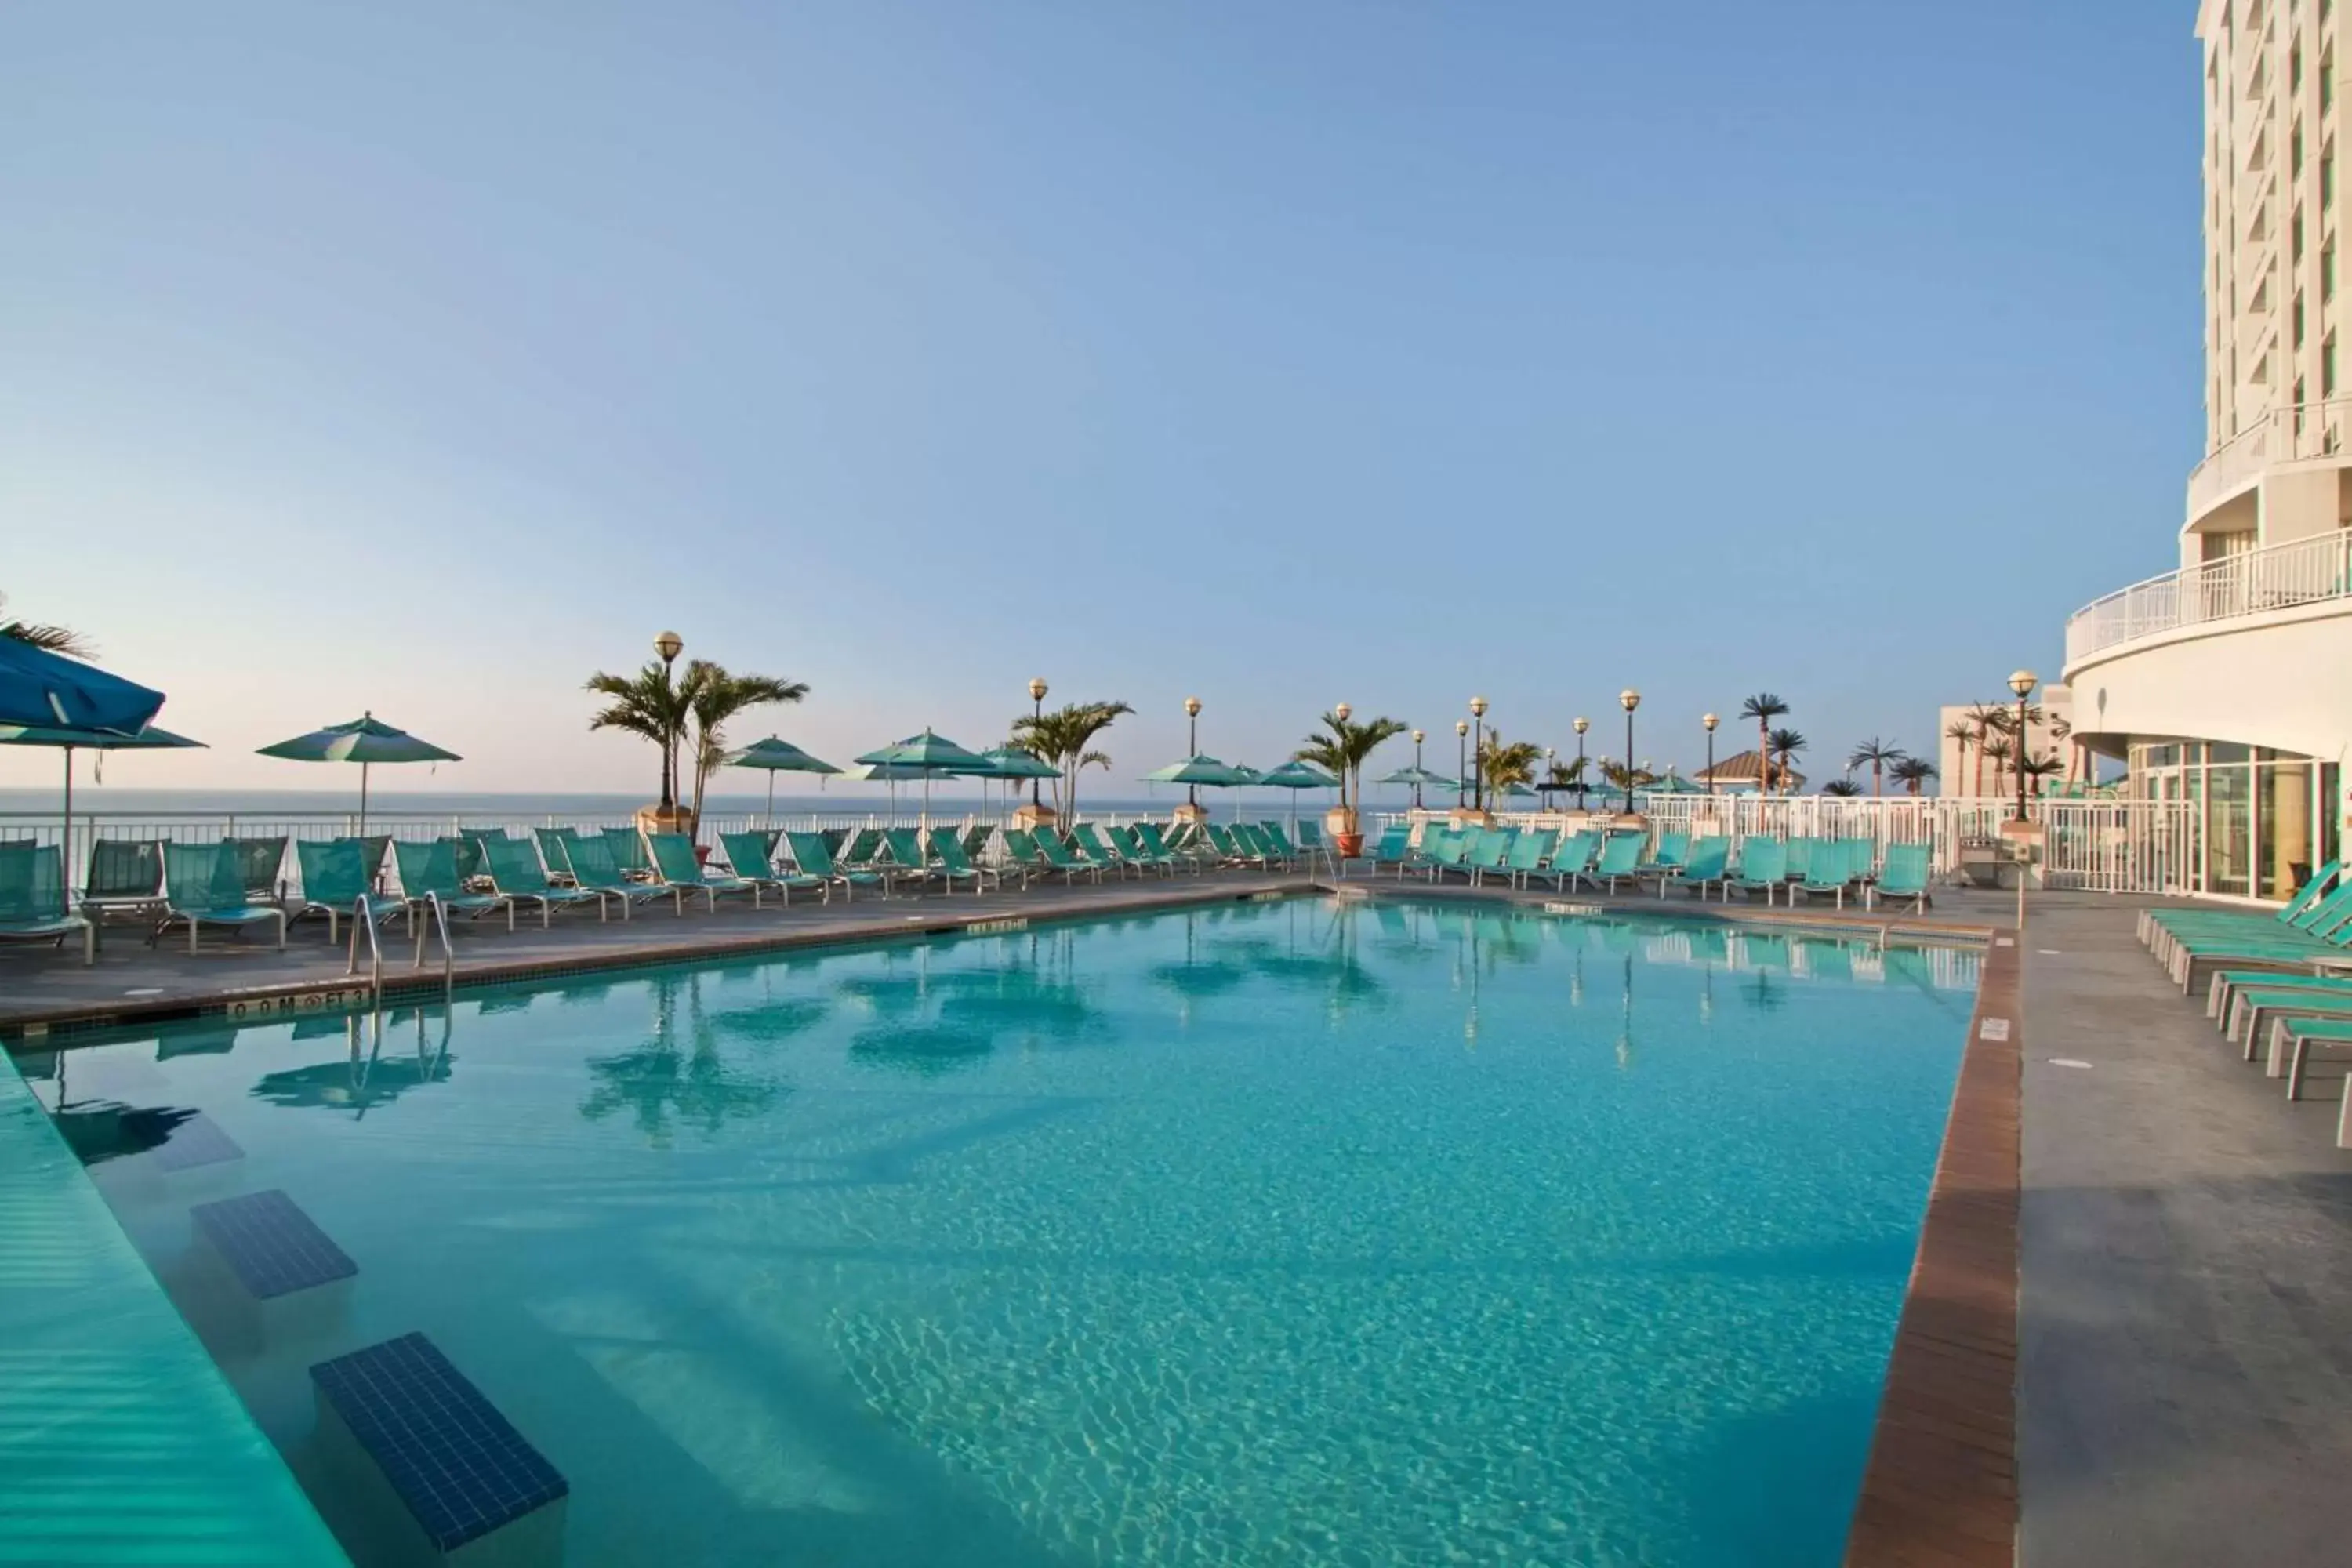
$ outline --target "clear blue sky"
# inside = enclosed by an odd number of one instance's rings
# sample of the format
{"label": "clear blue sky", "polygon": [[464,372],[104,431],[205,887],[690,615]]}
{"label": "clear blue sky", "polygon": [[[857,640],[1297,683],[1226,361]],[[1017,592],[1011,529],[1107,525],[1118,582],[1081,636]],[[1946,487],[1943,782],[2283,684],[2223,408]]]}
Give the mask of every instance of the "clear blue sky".
{"label": "clear blue sky", "polygon": [[[1864,733],[1932,748],[1936,705],[1985,696],[2020,662],[2054,675],[2071,607],[2173,563],[2183,479],[2200,453],[2196,50],[2189,0],[1752,1],[1655,5],[1151,4],[96,5],[67,0],[0,14],[0,580],[14,613],[86,629],[111,667],[170,690],[163,719],[216,749],[110,766],[129,785],[330,787],[340,782],[250,749],[370,707],[470,759],[386,787],[636,789],[653,776],[643,744],[584,731],[586,673],[635,665],[664,626],[723,663],[810,681],[807,704],[752,719],[837,760],[923,727],[991,744],[1042,673],[1060,699],[1122,697],[1143,710],[1108,736],[1121,781],[1181,753],[1185,695],[1203,698],[1203,749],[1265,765],[1339,699],[1444,733],[1478,691],[1507,734],[1569,747],[1577,712],[1615,750],[1621,687],[1643,689],[1639,756],[1694,762],[1700,713],[1767,688],[1792,701],[1816,777]],[[48,784],[54,758],[5,755],[0,784]]]}

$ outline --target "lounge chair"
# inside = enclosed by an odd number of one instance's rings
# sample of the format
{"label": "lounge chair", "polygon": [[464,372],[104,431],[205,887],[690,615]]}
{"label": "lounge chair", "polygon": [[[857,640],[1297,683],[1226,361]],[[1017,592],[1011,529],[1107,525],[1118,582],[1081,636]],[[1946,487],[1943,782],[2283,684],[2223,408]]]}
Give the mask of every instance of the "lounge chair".
{"label": "lounge chair", "polygon": [[1932,901],[1929,890],[1929,845],[1920,844],[1888,844],[1876,879],[1864,888],[1865,909],[1875,907],[1877,901],[1912,900],[1915,912],[1923,912]]}
{"label": "lounge chair", "polygon": [[0,941],[54,941],[61,951],[68,936],[80,935],[85,967],[94,963],[97,935],[95,921],[68,910],[62,853],[58,847],[24,844],[0,848]]}
{"label": "lounge chair", "polygon": [[1557,847],[1559,834],[1547,830],[1529,830],[1518,833],[1506,848],[1501,870],[1510,884],[1516,887],[1524,887],[1531,874],[1540,869]]}
{"label": "lounge chair", "polygon": [[1256,826],[1256,833],[1262,844],[1267,847],[1279,864],[1286,868],[1303,867],[1306,863],[1306,854],[1287,837],[1280,825],[1273,822],[1264,822]]}
{"label": "lounge chair", "polygon": [[670,891],[679,917],[683,915],[687,895],[700,892],[710,913],[716,911],[719,896],[748,894],[760,908],[761,886],[756,879],[730,875],[714,877],[702,867],[693,840],[681,832],[647,833],[646,840],[660,883]]}
{"label": "lounge chair", "polygon": [[284,892],[283,867],[289,837],[282,836],[259,837],[233,837],[224,840],[234,849],[246,902],[257,904],[282,902]]}
{"label": "lounge chair", "polygon": [[1474,887],[1482,885],[1485,875],[1495,874],[1509,879],[1504,865],[1517,835],[1517,828],[1489,827],[1479,831],[1476,843],[1464,855],[1464,863]]}
{"label": "lounge chair", "polygon": [[[2352,1046],[2352,1017],[2322,1016],[2280,1017],[2273,1024],[2271,1048],[2273,1076],[2278,1076],[2278,1065],[2284,1059],[2287,1098],[2299,1100],[2311,1050]],[[2352,1079],[2347,1079],[2347,1095],[2352,1095]]]}
{"label": "lounge chair", "polygon": [[844,868],[835,859],[831,847],[823,834],[814,832],[787,832],[784,837],[796,868],[803,874],[818,879],[824,884],[842,886],[846,900],[853,900],[856,888],[882,886],[882,878],[875,872]]}
{"label": "lounge chair", "polygon": [[630,879],[649,879],[653,874],[653,865],[645,846],[642,833],[635,827],[601,829],[598,836],[621,875]]}
{"label": "lounge chair", "polygon": [[1801,882],[1811,875],[1814,849],[1821,841],[1808,837],[1792,837],[1783,841],[1786,871],[1784,880]]}
{"label": "lounge chair", "polygon": [[378,927],[394,915],[413,913],[407,900],[378,894],[366,862],[363,841],[347,837],[327,841],[299,840],[295,846],[301,885],[301,899],[289,918],[295,921],[313,914],[324,914],[329,922],[331,945],[338,941],[341,919],[360,912]]}
{"label": "lounge chair", "polygon": [[[2228,1015],[2221,1022],[2224,1037],[2241,1045],[2242,1056],[2253,1059],[2266,1037],[2278,1045],[2274,1026],[2281,1021],[2352,1016],[2352,984],[2315,976],[2272,976],[2284,984],[2243,984],[2233,993]],[[2270,1068],[2273,1077],[2278,1074],[2280,1058],[2274,1047]]]}
{"label": "lounge chair", "polygon": [[947,880],[927,854],[917,829],[910,827],[894,827],[884,831],[884,856],[875,862],[871,868],[884,879],[886,893],[893,887],[912,883],[919,890],[935,877]]}
{"label": "lounge chair", "polygon": [[1848,854],[1841,842],[1821,840],[1812,846],[1805,876],[1790,887],[1790,900],[1792,906],[1797,893],[1802,891],[1808,898],[1832,895],[1842,910],[1843,899],[1853,879]]}
{"label": "lounge chair", "polygon": [[515,901],[499,894],[468,891],[457,872],[456,841],[446,837],[428,842],[396,841],[394,847],[403,894],[413,902],[436,898],[446,913],[476,919],[504,910],[510,932],[515,925]]}
{"label": "lounge chair", "polygon": [[1738,870],[1725,881],[1727,900],[1728,891],[1735,888],[1750,896],[1761,890],[1769,905],[1774,892],[1787,879],[1787,847],[1781,840],[1763,836],[1749,836],[1741,843]]}
{"label": "lounge chair", "polygon": [[1397,822],[1390,825],[1381,831],[1372,845],[1371,858],[1375,870],[1386,867],[1394,866],[1402,877],[1411,855],[1412,823]]}
{"label": "lounge chair", "polygon": [[[996,830],[992,825],[979,824],[966,828],[961,837],[961,847],[967,861],[976,864],[983,861],[991,840]],[[933,829],[935,835],[940,830]]]}
{"label": "lounge chair", "polygon": [[149,939],[152,946],[173,923],[184,921],[189,929],[189,952],[196,952],[199,930],[204,925],[242,928],[265,921],[275,921],[279,950],[286,946],[287,913],[281,906],[256,904],[248,900],[242,862],[233,843],[225,841],[200,845],[165,843],[163,848],[165,915]]}
{"label": "lounge chair", "polygon": [[2348,963],[2346,943],[2352,939],[2352,884],[2329,895],[2288,927],[2265,920],[2254,930],[2230,929],[2210,935],[2173,930],[2166,952],[2166,965],[2176,985],[2191,994],[2218,969],[2309,971],[2316,963]]}
{"label": "lounge chair", "polygon": [[1587,877],[1597,885],[1605,884],[1607,891],[1613,895],[1620,881],[1634,882],[1638,890],[1637,872],[1647,840],[1645,834],[1629,832],[1609,835],[1603,842]]}
{"label": "lounge chair", "polygon": [[161,847],[155,839],[115,840],[100,838],[92,843],[84,888],[79,904],[82,910],[101,916],[109,909],[122,909],[141,912],[159,910],[163,902]]}
{"label": "lounge chair", "polygon": [[1089,875],[1099,884],[1102,868],[1098,863],[1084,861],[1076,858],[1053,829],[1042,826],[1033,832],[1032,840],[1037,851],[1050,869],[1062,875],[1066,884],[1081,874]]}
{"label": "lounge chair", "polygon": [[508,899],[510,907],[526,900],[536,903],[542,912],[542,929],[550,928],[554,909],[593,902],[599,912],[600,922],[608,920],[610,900],[617,895],[626,910],[627,896],[580,885],[560,886],[550,880],[538,851],[530,842],[502,837],[478,839],[484,856],[487,874],[495,894]]}
{"label": "lounge chair", "polygon": [[[976,863],[970,856],[965,846],[951,830],[933,829],[929,841],[929,847],[951,892],[958,882],[969,881],[977,896],[992,882],[1001,889],[1004,876],[1003,868]],[[1022,868],[1022,881],[1026,887],[1027,868]]]}
{"label": "lounge chair", "polygon": [[667,889],[658,883],[629,878],[615,860],[609,841],[602,834],[593,837],[583,835],[566,841],[564,847],[575,886],[584,890],[599,892],[618,899],[625,921],[629,919],[634,906],[662,897]]}
{"label": "lounge chair", "polygon": [[1469,858],[1475,829],[1442,827],[1425,831],[1414,867],[1424,871],[1429,881],[1437,883],[1446,872],[1455,872],[1469,879],[1475,871]]}
{"label": "lounge chair", "polygon": [[572,879],[573,876],[571,865],[571,847],[579,837],[575,829],[564,827],[544,827],[532,830],[550,879]]}
{"label": "lounge chair", "polygon": [[1172,842],[1161,831],[1156,823],[1143,822],[1132,826],[1131,836],[1160,863],[1172,869],[1188,865],[1197,875],[1202,868],[1202,858],[1184,847],[1190,840],[1189,827],[1182,837]]}
{"label": "lounge chair", "polygon": [[782,903],[788,907],[792,891],[818,889],[829,903],[830,886],[820,878],[776,868],[773,859],[773,847],[766,831],[742,831],[718,835],[733,876],[778,890]]}
{"label": "lounge chair", "polygon": [[[1730,840],[1726,836],[1715,836],[1698,840],[1692,846],[1685,862],[1675,879],[1680,885],[1690,888],[1703,902],[1709,884],[1717,886],[1728,900]],[[1661,881],[1660,897],[1664,897],[1665,884]]]}
{"label": "lounge chair", "polygon": [[2212,936],[2231,932],[2262,933],[2272,924],[2306,930],[2318,907],[2331,896],[2332,884],[2341,869],[2340,863],[2332,861],[2322,867],[2283,908],[2268,917],[2249,911],[2205,909],[2143,910],[2138,924],[2139,938],[2163,961],[2168,959],[2171,939],[2181,934]]}
{"label": "lounge chair", "polygon": [[1164,877],[1172,876],[1174,869],[1173,858],[1164,853],[1155,853],[1142,840],[1134,826],[1124,827],[1111,827],[1105,830],[1105,835],[1113,848],[1122,858],[1144,871],[1158,871]]}
{"label": "lounge chair", "polygon": [[1080,858],[1104,870],[1123,878],[1129,870],[1133,870],[1139,879],[1143,868],[1119,854],[1113,846],[1105,840],[1097,826],[1090,822],[1078,822],[1072,826],[1071,838]]}
{"label": "lounge chair", "polygon": [[880,875],[886,868],[883,858],[886,843],[882,828],[866,827],[848,835],[835,850],[835,861],[842,869]]}
{"label": "lounge chair", "polygon": [[1572,891],[1578,881],[1589,879],[1598,840],[1594,833],[1581,830],[1564,834],[1546,856],[1543,864],[1521,874],[1522,886],[1531,886],[1538,881],[1549,882],[1555,891]]}

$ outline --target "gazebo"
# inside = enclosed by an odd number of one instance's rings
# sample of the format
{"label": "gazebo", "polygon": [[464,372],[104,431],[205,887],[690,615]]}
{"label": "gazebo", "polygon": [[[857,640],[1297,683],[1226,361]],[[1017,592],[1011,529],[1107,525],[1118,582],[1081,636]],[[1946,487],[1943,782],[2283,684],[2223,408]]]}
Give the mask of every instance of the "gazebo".
{"label": "gazebo", "polygon": [[[1710,785],[1717,793],[1759,792],[1765,774],[1760,755],[1752,748],[1719,761],[1712,769],[1703,770],[1692,776],[1694,782],[1703,786]],[[1806,776],[1791,769],[1775,769],[1771,782],[1776,792],[1795,793],[1802,790]]]}

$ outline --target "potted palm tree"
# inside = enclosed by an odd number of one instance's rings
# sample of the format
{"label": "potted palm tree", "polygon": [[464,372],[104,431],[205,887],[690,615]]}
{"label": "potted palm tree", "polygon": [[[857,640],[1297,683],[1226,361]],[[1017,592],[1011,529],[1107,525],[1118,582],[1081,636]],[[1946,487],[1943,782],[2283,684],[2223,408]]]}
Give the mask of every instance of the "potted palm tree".
{"label": "potted palm tree", "polygon": [[1011,743],[1058,770],[1049,784],[1055,801],[1051,809],[1024,805],[1016,818],[1025,826],[1075,822],[1079,775],[1088,767],[1109,768],[1111,762],[1108,753],[1094,747],[1093,741],[1119,716],[1134,711],[1129,703],[1118,700],[1070,704],[1055,710],[1019,717],[1012,727]]}
{"label": "potted palm tree", "polygon": [[1756,721],[1759,726],[1759,744],[1758,752],[1759,768],[1759,796],[1773,794],[1772,750],[1770,733],[1771,720],[1788,715],[1790,706],[1775,694],[1767,691],[1749,696],[1743,703],[1740,717]]}
{"label": "potted palm tree", "polygon": [[1338,781],[1339,803],[1326,816],[1325,826],[1341,858],[1360,858],[1364,846],[1358,806],[1360,797],[1362,766],[1379,744],[1409,730],[1407,725],[1386,716],[1358,723],[1344,702],[1322,716],[1323,731],[1310,733],[1293,759],[1320,766]]}
{"label": "potted palm tree", "polygon": [[[667,658],[648,662],[632,676],[597,672],[586,682],[585,689],[608,700],[590,720],[591,730],[613,729],[644,738],[660,748],[662,761],[659,804],[638,811],[639,825],[654,832],[694,832],[702,788],[723,752],[722,724],[746,709],[767,702],[800,700],[806,687],[756,675],[735,676],[709,660],[691,660],[680,679]],[[695,804],[690,805],[684,797],[678,752],[691,733],[695,742]]]}

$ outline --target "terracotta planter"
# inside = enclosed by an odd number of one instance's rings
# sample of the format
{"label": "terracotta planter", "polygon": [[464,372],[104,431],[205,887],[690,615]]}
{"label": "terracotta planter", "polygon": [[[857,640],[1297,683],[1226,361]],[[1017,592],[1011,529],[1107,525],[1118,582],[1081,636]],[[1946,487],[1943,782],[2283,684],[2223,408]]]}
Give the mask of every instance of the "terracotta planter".
{"label": "terracotta planter", "polygon": [[1360,858],[1364,847],[1360,815],[1354,807],[1334,807],[1327,813],[1324,822],[1326,832],[1333,842],[1338,855],[1343,858]]}

